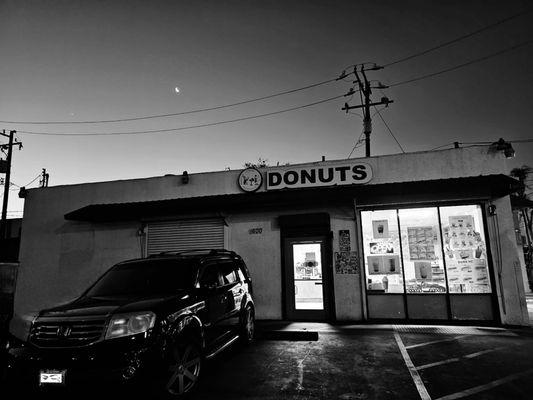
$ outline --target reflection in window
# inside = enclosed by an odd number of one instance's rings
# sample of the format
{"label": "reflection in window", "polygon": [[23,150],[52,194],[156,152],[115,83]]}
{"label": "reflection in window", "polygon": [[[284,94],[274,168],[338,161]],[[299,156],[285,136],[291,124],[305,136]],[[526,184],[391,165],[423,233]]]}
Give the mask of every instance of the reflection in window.
{"label": "reflection in window", "polygon": [[382,210],[378,211],[363,211],[361,214],[362,220],[363,242],[365,258],[365,264],[367,280],[367,288],[369,291],[389,293],[403,293],[403,282],[400,258],[400,245],[398,231],[397,215],[396,210]]}
{"label": "reflection in window", "polygon": [[447,269],[448,285],[450,293],[490,293],[491,289],[487,263],[487,254],[482,215],[480,206],[476,205],[441,207],[440,211],[445,250],[445,258]]}
{"label": "reflection in window", "polygon": [[407,293],[442,293],[446,292],[446,287],[444,267],[442,257],[442,253],[437,208],[416,208],[412,209],[403,209],[399,210],[399,214],[402,240],[403,262],[405,273],[406,289]]}

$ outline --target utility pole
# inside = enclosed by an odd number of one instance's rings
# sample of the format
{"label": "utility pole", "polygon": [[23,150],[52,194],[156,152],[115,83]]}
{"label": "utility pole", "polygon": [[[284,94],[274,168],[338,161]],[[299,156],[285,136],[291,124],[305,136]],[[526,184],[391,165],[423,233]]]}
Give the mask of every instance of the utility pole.
{"label": "utility pole", "polygon": [[4,129],[0,135],[9,138],[8,144],[0,145],[0,148],[4,153],[7,149],[7,158],[5,164],[5,171],[2,169],[1,171],[6,173],[4,184],[4,188],[3,205],[1,218],[0,225],[0,239],[5,239],[7,235],[7,216],[8,200],[10,185],[11,164],[12,160],[12,150],[13,146],[18,145],[20,150],[22,147],[22,143],[18,141],[14,141],[15,130],[10,131],[9,135],[6,134]]}
{"label": "utility pole", "polygon": [[[380,101],[373,103],[370,97],[372,93],[372,89],[385,89],[389,87],[378,82],[378,86],[372,86],[370,81],[367,78],[365,71],[372,70],[378,70],[384,68],[374,64],[371,67],[366,64],[355,65],[353,72],[356,78],[356,79],[353,83],[358,85],[361,99],[361,104],[354,106],[349,106],[347,102],[342,109],[347,112],[352,109],[363,108],[363,124],[365,139],[365,153],[366,157],[370,157],[370,137],[372,130],[372,122],[370,112],[370,107],[374,106],[382,105],[389,106],[387,105],[394,102],[391,100],[386,97],[382,97]],[[354,90],[350,90],[349,95],[354,94]],[[363,78],[361,81],[360,73]],[[357,69],[359,66],[359,72]]]}

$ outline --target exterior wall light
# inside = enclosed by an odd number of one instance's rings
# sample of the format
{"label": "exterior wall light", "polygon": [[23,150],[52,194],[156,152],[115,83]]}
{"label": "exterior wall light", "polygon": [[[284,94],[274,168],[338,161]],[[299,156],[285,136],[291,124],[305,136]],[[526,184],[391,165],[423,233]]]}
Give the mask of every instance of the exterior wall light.
{"label": "exterior wall light", "polygon": [[489,149],[491,151],[503,151],[504,154],[506,158],[511,158],[515,156],[515,151],[511,144],[512,143],[507,142],[502,138],[499,139],[499,140],[491,144],[491,145]]}
{"label": "exterior wall light", "polygon": [[190,179],[189,175],[187,171],[183,171],[182,176],[182,178],[181,179],[183,184],[188,184]]}
{"label": "exterior wall light", "polygon": [[27,191],[25,187],[21,187],[19,190],[18,197],[23,199],[24,197],[25,199],[27,195]]}

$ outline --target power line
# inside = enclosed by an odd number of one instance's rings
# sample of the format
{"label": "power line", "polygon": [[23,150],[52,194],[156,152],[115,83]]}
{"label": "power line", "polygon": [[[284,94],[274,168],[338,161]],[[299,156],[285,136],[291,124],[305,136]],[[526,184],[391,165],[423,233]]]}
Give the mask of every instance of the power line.
{"label": "power line", "polygon": [[108,133],[96,132],[70,133],[43,132],[21,131],[17,132],[21,134],[56,136],[101,136],[124,135],[146,134],[153,133],[159,133],[179,131],[194,129],[232,123],[266,117],[289,112],[321,104],[345,97],[345,94],[336,96],[303,105],[277,111],[233,119],[195,125],[174,128],[153,130],[137,131],[115,132],[106,132]]}
{"label": "power line", "polygon": [[33,183],[42,176],[41,175],[40,173],[39,176],[38,174],[35,178],[25,185],[23,186],[26,187],[27,187]]}
{"label": "power line", "polygon": [[[134,121],[153,119],[176,116],[193,114],[198,113],[223,109],[260,101],[280,96],[294,93],[323,85],[337,81],[337,78],[334,78],[301,87],[295,89],[287,90],[269,95],[228,104],[204,108],[195,109],[181,112],[125,118],[121,118],[104,120],[67,121],[0,121],[0,123],[13,124],[55,125],[93,124],[106,123],[112,123]],[[352,73],[345,75],[347,76]]]}
{"label": "power line", "polygon": [[525,15],[531,13],[532,10],[527,10],[522,12],[521,12],[500,20],[464,35],[458,37],[422,51],[399,59],[388,63],[383,65],[383,67],[387,67],[413,59],[429,53],[471,37],[502,24],[514,19]]}
{"label": "power line", "polygon": [[[25,134],[59,136],[95,136],[118,135],[144,134],[149,133],[158,133],[187,130],[213,126],[270,116],[312,106],[334,100],[343,97],[344,94],[312,103],[274,112],[233,119],[183,127],[166,129],[139,131],[113,132],[103,133],[92,132],[84,133],[62,133],[46,132],[18,131],[18,133]],[[533,43],[533,40],[529,40],[476,59],[439,71],[418,77],[395,83],[388,86],[393,87],[425,79],[456,70],[463,67],[495,57]],[[325,81],[314,85],[318,85],[329,81]],[[227,106],[219,106],[220,109]]]}
{"label": "power line", "polygon": [[405,153],[405,151],[393,133],[389,126],[384,119],[379,110],[375,107],[377,113],[387,128],[389,132],[396,142],[403,153]]}
{"label": "power line", "polygon": [[[431,149],[428,151],[432,151],[440,149],[447,146],[453,145],[456,143],[459,145],[469,145],[473,146],[478,145],[489,145],[495,142],[493,141],[481,141],[477,142],[452,142],[441,145]],[[507,141],[505,142],[516,143],[533,143],[533,138],[528,139],[505,140]]]}
{"label": "power line", "polygon": [[395,83],[388,85],[391,87],[393,87],[417,81],[439,75],[445,73],[450,72],[457,69],[477,63],[503,54],[517,49],[524,46],[532,44],[533,40],[527,40],[529,41],[522,42],[518,44],[476,59],[439,71],[418,77]]}

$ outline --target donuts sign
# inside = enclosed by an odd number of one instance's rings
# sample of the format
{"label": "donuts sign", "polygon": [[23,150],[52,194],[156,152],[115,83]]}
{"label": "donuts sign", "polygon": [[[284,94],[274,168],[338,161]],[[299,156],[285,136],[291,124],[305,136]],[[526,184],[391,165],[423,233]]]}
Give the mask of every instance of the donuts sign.
{"label": "donuts sign", "polygon": [[297,188],[327,186],[342,185],[363,184],[369,182],[372,178],[372,170],[370,165],[365,163],[346,163],[346,164],[322,166],[290,167],[286,167],[278,169],[269,169],[267,172],[267,190],[275,190],[287,188]]}

